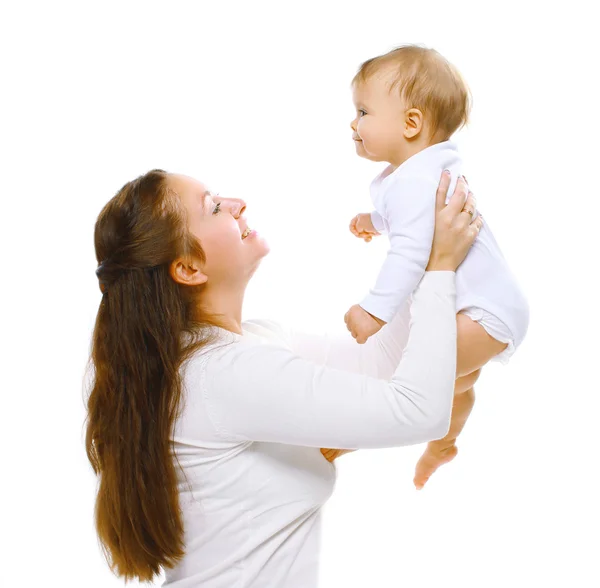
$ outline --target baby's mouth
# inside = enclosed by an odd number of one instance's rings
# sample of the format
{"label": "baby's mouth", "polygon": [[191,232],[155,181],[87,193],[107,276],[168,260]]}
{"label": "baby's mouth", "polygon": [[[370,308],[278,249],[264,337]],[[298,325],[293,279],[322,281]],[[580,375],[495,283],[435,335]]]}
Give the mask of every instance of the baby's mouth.
{"label": "baby's mouth", "polygon": [[250,234],[251,230],[252,229],[246,228],[242,234],[241,239],[242,237],[242,241],[243,240]]}

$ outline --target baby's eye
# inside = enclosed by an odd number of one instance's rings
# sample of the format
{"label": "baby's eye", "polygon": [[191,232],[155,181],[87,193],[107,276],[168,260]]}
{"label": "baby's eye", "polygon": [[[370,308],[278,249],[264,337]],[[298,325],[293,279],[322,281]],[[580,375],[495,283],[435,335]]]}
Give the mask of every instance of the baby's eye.
{"label": "baby's eye", "polygon": [[220,204],[220,202],[216,204],[215,209],[214,209],[212,214],[215,215],[220,211],[221,202]]}
{"label": "baby's eye", "polygon": [[358,111],[361,117],[367,114],[364,110],[360,109],[358,110],[360,111]]}

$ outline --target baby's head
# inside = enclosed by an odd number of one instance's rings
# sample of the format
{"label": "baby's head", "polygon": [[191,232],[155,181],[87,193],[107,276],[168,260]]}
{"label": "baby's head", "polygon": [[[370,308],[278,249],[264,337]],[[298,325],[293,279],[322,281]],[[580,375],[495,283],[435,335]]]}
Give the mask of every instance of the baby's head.
{"label": "baby's head", "polygon": [[471,103],[469,90],[456,68],[435,50],[407,44],[380,56],[370,59],[362,64],[352,82],[353,98],[356,110],[356,117],[351,124],[358,155],[374,161],[386,161],[397,166],[410,157],[431,145],[447,140],[467,122]]}

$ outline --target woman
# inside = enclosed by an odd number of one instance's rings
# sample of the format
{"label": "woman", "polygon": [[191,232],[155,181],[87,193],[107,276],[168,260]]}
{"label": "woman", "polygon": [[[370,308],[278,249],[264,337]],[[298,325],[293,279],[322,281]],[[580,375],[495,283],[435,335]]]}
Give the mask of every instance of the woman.
{"label": "woman", "polygon": [[428,270],[414,295],[410,337],[406,312],[401,312],[366,345],[359,345],[349,336],[337,339],[301,334],[267,321],[241,322],[244,290],[269,248],[261,237],[247,228],[243,200],[219,199],[196,180],[155,170],[125,185],[100,213],[95,229],[95,248],[100,263],[97,272],[103,294],[93,336],[92,360],[96,371],[88,404],[87,454],[100,480],[96,506],[96,529],[115,574],[149,581],[164,567],[167,587],[316,587],[320,509],[332,492],[336,473],[331,461],[345,449],[388,447],[419,443],[443,437],[448,429],[453,397],[456,355],[454,270],[459,266],[482,223],[472,219],[474,201],[461,180],[448,206],[443,205],[450,178],[444,173],[439,187],[435,237]]}

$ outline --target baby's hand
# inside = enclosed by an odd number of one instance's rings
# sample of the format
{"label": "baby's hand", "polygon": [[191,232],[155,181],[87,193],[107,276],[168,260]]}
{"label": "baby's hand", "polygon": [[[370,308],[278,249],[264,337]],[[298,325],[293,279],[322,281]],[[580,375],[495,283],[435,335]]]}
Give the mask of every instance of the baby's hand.
{"label": "baby's hand", "polygon": [[356,237],[364,239],[366,242],[370,242],[373,236],[378,236],[381,234],[376,231],[372,223],[371,217],[371,213],[358,213],[351,221],[349,226],[350,230]]}
{"label": "baby's hand", "polygon": [[344,316],[344,319],[348,329],[359,344],[365,343],[369,337],[379,331],[386,323],[370,314],[358,305],[353,305]]}

